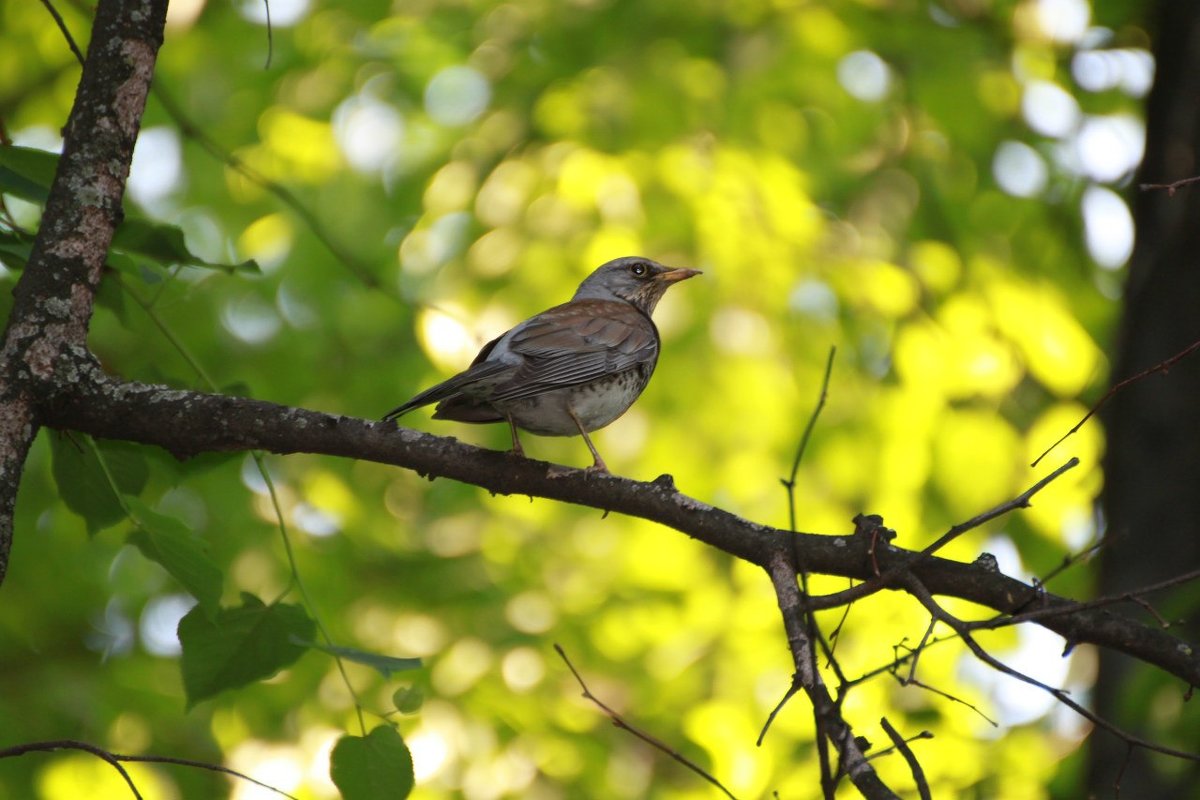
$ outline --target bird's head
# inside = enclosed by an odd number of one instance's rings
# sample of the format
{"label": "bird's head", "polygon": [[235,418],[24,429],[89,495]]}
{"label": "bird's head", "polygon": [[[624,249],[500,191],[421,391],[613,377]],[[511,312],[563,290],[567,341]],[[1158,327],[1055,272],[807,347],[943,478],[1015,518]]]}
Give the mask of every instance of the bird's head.
{"label": "bird's head", "polygon": [[649,316],[667,289],[676,282],[701,274],[699,270],[667,267],[647,258],[632,256],[619,258],[608,262],[599,267],[585,279],[576,292],[573,299],[590,299],[623,300],[634,305]]}

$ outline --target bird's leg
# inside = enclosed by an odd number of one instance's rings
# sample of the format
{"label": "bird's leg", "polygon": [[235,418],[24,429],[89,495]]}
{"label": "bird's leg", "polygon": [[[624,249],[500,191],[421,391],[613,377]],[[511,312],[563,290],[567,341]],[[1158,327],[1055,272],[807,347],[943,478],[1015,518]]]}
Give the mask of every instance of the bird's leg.
{"label": "bird's leg", "polygon": [[578,418],[572,410],[568,408],[568,413],[576,425],[581,435],[592,454],[594,458],[594,465],[587,470],[596,472],[609,473],[608,468],[592,442],[586,430]]}
{"label": "bird's leg", "polygon": [[512,438],[512,453],[518,456],[525,457],[524,451],[519,439],[517,429],[511,416],[505,416],[509,424]]}

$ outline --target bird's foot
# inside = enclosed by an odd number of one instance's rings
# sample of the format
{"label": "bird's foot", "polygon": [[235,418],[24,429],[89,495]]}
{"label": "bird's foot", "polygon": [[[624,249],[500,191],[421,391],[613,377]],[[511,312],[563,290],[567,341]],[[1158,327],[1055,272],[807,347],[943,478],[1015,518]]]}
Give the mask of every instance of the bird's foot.
{"label": "bird's foot", "polygon": [[[551,464],[547,470],[547,477],[553,479],[567,477],[578,473],[580,469],[564,465]],[[602,460],[582,470],[587,475],[604,476],[611,477],[612,474]]]}

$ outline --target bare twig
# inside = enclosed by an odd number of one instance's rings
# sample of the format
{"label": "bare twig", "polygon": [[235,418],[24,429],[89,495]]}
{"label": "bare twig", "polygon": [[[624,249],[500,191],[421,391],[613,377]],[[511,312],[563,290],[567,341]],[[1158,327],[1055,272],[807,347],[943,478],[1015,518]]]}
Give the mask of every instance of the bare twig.
{"label": "bare twig", "polygon": [[[862,684],[882,674],[888,673],[896,675],[900,667],[915,657],[915,648],[910,648],[904,645],[903,641],[899,644],[893,646],[893,660],[887,664],[867,671],[855,678],[845,681],[838,690],[844,692],[858,685]],[[951,635],[932,638],[925,644],[925,649],[957,638],[957,635]],[[900,654],[902,648],[905,652]]]}
{"label": "bare twig", "polygon": [[[1166,372],[1176,364],[1193,353],[1200,349],[1200,339],[1165,360],[1113,385],[1087,413],[1069,430],[1058,439],[1030,464],[1034,467],[1060,444],[1075,433],[1105,405],[1111,398],[1131,385],[1157,372]],[[1198,179],[1187,179],[1188,183]]]}
{"label": "bare twig", "polygon": [[931,555],[964,533],[980,526],[991,520],[1018,509],[1029,507],[1032,497],[1060,476],[1080,463],[1078,458],[1074,457],[1037,482],[1020,495],[964,522],[955,525],[933,543],[920,552],[922,556]]}
{"label": "bare twig", "polygon": [[54,20],[80,65],[84,64],[84,56],[66,25],[62,16],[49,0],[42,0],[42,3]]}
{"label": "bare twig", "polygon": [[160,103],[184,136],[195,141],[213,157],[275,196],[280,202],[296,214],[328,252],[363,284],[369,288],[378,289],[382,288],[379,278],[335,239],[327,230],[319,218],[290,190],[254,169],[244,161],[222,147],[184,113],[182,109],[159,83],[155,83],[151,90],[152,94]]}
{"label": "bare twig", "polygon": [[[789,527],[793,533],[797,532],[797,514],[795,492],[796,480],[800,464],[820,414],[827,400],[829,384],[837,347],[831,347],[829,353],[817,402],[808,420],[798,445],[788,478],[780,480],[786,491],[788,503]],[[821,784],[828,800],[832,800],[834,783],[829,763],[828,744],[824,737],[818,735],[816,743],[821,774]],[[797,691],[796,679],[794,677],[792,685],[768,717],[757,740],[760,746],[774,718],[786,703]],[[798,575],[803,596],[809,596],[807,572],[801,565],[793,538],[793,565]],[[809,641],[817,641],[820,637],[814,613],[810,611],[805,614]],[[809,652],[813,659],[812,672],[817,673],[816,654],[815,648],[810,648]],[[834,663],[832,648],[824,646],[829,662]],[[816,728],[820,728],[820,720],[815,718]]]}
{"label": "bare twig", "polygon": [[124,780],[129,787],[133,796],[137,800],[142,800],[142,796],[132,778],[115,755],[103,749],[84,742],[68,740],[24,743],[0,750],[0,758],[16,757],[34,752],[52,752],[65,749],[73,749],[89,753],[101,759],[113,767]]}
{"label": "bare twig", "polygon": [[1200,181],[1200,176],[1193,176],[1165,184],[1149,183],[1139,184],[1139,189],[1143,191],[1158,190],[1166,190],[1169,196],[1173,196],[1178,189]]}
{"label": "bare twig", "polygon": [[[796,570],[786,549],[779,548],[768,562],[767,571],[775,591],[795,669],[795,678],[812,703],[817,724],[817,737],[827,737],[838,753],[840,766],[839,775],[844,772],[862,795],[868,799],[898,797],[879,777],[866,758],[862,745],[848,724],[842,719],[838,705],[834,701],[816,668],[816,662],[812,650],[813,645],[808,636],[803,603],[798,584]],[[835,787],[823,787],[827,795]]]}
{"label": "bare twig", "polygon": [[722,783],[698,765],[661,740],[626,722],[619,714],[590,692],[590,690],[580,674],[559,644],[555,643],[553,647],[573,675],[582,690],[582,696],[601,709],[610,719],[614,726],[627,731],[684,766],[718,788],[729,798],[737,799]]}
{"label": "bare twig", "polygon": [[924,650],[927,643],[931,638],[937,622],[936,618],[931,618],[926,630],[916,648],[913,649],[908,671],[908,678],[901,680],[902,685],[908,682],[915,681],[915,674],[919,663],[920,655]]}
{"label": "bare twig", "polygon": [[918,688],[939,696],[951,702],[962,705],[977,715],[994,728],[999,728],[999,723],[991,718],[977,706],[957,696],[919,680],[914,677],[902,678],[896,674],[896,679],[901,685],[906,687],[910,686]]}
{"label": "bare twig", "polygon": [[268,49],[266,60],[264,66],[264,70],[269,69],[272,63],[273,51],[273,28],[271,16],[270,0],[262,0],[265,12]]}
{"label": "bare twig", "polygon": [[105,761],[114,767],[130,787],[135,798],[141,797],[131,777],[121,763],[146,763],[183,766],[215,772],[238,778],[275,793],[290,800],[298,800],[295,796],[236,770],[220,765],[188,759],[163,756],[118,754],[83,741],[66,739],[24,743],[0,749],[0,759],[17,757],[36,752],[55,752],[61,750],[77,750],[89,753]]}
{"label": "bare twig", "polygon": [[788,478],[780,480],[787,490],[789,502],[789,519],[792,531],[796,530],[796,514],[794,490],[799,467],[817,420],[827,400],[832,368],[836,354],[836,347],[831,347],[829,352],[819,395],[817,403],[809,418],[797,448]]}
{"label": "bare twig", "polygon": [[1195,763],[1200,763],[1200,754],[1191,753],[1149,741],[1122,729],[1071,698],[1068,691],[1051,686],[1007,665],[986,651],[974,638],[966,623],[945,611],[916,577],[909,574],[904,577],[905,588],[922,603],[929,613],[953,629],[968,647],[975,657],[995,670],[1048,693],[1060,703],[1091,722],[1097,727],[1106,730],[1130,745]]}
{"label": "bare twig", "polygon": [[[962,534],[991,520],[1017,509],[1028,507],[1033,496],[1066,471],[1078,465],[1079,459],[1072,458],[1050,474],[1040,480],[1020,495],[964,522],[954,526],[932,544],[893,567],[853,587],[826,595],[811,597],[806,597],[806,610],[819,610],[837,607],[871,595],[892,584],[899,575],[917,568],[924,560],[930,558],[939,549]],[[870,546],[876,541],[872,537]]]}
{"label": "bare twig", "polygon": [[1039,586],[1046,586],[1057,576],[1075,565],[1084,561],[1108,545],[1109,537],[1102,537],[1077,553],[1068,553],[1057,566],[1038,578],[1037,582]]}
{"label": "bare twig", "polygon": [[756,740],[756,746],[762,746],[766,735],[778,714],[792,697],[800,691],[801,685],[797,675],[793,674],[793,679],[788,689],[773,708],[764,723]]}
{"label": "bare twig", "polygon": [[250,783],[291,800],[299,800],[294,795],[256,779],[244,773],[221,765],[181,758],[162,756],[130,755],[114,755],[115,758],[121,761],[139,763],[151,763],[184,766],[218,773],[237,778]]}
{"label": "bare twig", "polygon": [[[1145,602],[1141,600],[1142,596],[1195,581],[1200,580],[1200,568],[1135,590],[1089,600],[1072,603],[1072,610],[1089,610],[1129,602],[1140,605],[1158,621],[1161,627],[1169,627],[1169,623]],[[1066,613],[1065,609],[1058,607],[1048,607],[966,623],[971,630],[994,629],[1032,621],[1038,621]]]}
{"label": "bare twig", "polygon": [[[901,753],[908,765],[915,781],[921,800],[932,800],[932,796],[922,768],[919,762],[908,745],[908,740],[901,736],[884,716],[880,721],[881,726],[892,741],[897,751]],[[930,734],[926,731],[913,738],[930,738]]]}

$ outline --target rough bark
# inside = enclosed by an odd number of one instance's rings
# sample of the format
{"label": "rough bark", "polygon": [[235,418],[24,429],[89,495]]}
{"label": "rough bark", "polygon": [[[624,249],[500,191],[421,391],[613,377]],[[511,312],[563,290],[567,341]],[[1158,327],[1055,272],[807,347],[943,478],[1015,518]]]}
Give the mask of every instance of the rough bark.
{"label": "rough bark", "polygon": [[14,291],[14,302],[0,351],[0,583],[6,574],[13,537],[12,523],[17,489],[28,451],[39,427],[37,408],[58,387],[54,380],[59,361],[69,348],[84,347],[94,299],[109,245],[121,215],[125,184],[165,24],[167,0],[102,0],[97,7],[92,38],[72,110],[64,131],[64,149],[29,261]]}

